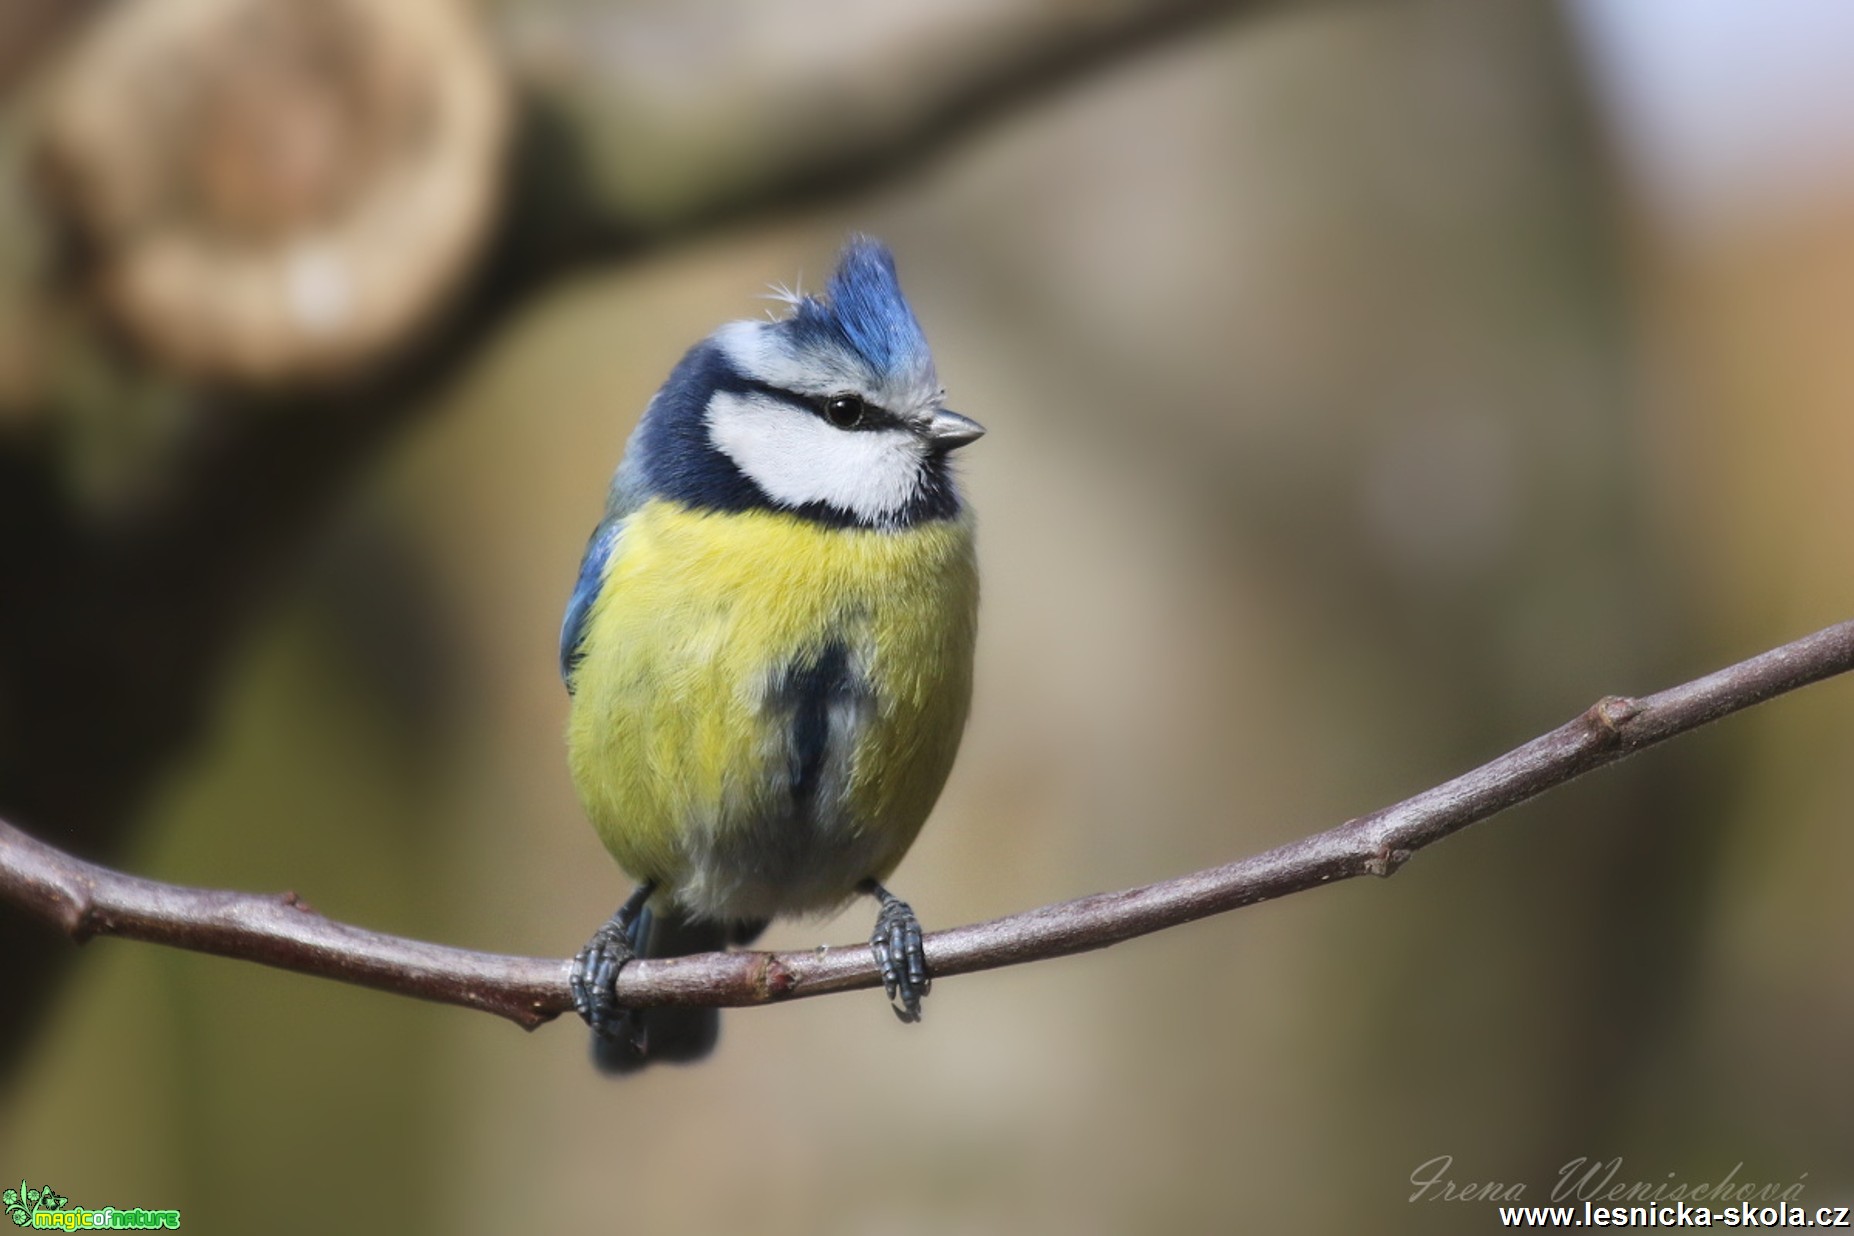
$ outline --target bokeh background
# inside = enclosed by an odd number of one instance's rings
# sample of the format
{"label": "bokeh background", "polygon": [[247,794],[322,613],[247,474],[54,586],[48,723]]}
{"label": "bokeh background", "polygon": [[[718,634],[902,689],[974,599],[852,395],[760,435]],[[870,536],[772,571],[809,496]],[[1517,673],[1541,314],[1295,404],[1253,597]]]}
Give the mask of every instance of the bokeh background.
{"label": "bokeh background", "polygon": [[[626,891],[583,820],[564,771],[558,618],[611,466],[641,407],[684,348],[779,281],[817,287],[850,230],[890,241],[956,407],[990,426],[963,473],[980,515],[985,596],[974,719],[938,813],[892,884],[940,926],[1226,862],[1407,796],[1562,722],[1604,693],[1654,690],[1853,615],[1854,16],[1820,3],[1031,4],[407,3],[402,27],[329,0],[17,2],[0,46],[0,815],[61,846],[164,880],[301,894],[335,918],[468,947],[566,957]],[[1491,1206],[1411,1200],[1413,1170],[1445,1154],[1453,1181],[1517,1183],[1542,1203],[1570,1160],[1623,1158],[1616,1180],[1800,1182],[1811,1205],[1854,1193],[1854,902],[1854,683],[1830,682],[1634,759],[1426,851],[1391,882],[1350,882],[1085,956],[942,982],[921,1028],[899,1028],[873,992],[730,1014],[715,1058],[615,1085],[592,1074],[577,1022],[525,1034],[489,1017],[132,942],[70,943],[5,907],[0,1179],[52,1184],[76,1205],[175,1207],[194,1231],[1161,1232],[1487,1231]],[[830,922],[777,925],[774,947],[861,940],[866,906]]]}

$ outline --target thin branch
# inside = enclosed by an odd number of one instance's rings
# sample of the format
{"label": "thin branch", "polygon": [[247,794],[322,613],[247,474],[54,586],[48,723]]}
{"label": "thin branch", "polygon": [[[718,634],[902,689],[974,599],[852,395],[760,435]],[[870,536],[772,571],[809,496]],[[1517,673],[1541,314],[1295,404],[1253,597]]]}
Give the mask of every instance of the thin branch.
{"label": "thin branch", "polygon": [[[1578,718],[1474,770],[1396,805],[1239,862],[1130,890],[1097,895],[930,935],[925,950],[936,978],[1091,950],[1273,898],[1361,875],[1389,876],[1419,849],[1583,774],[1756,703],[1854,668],[1854,620],[1834,626],[1686,684],[1641,698],[1605,697]],[[183,887],[134,877],[74,858],[0,821],[0,895],[80,941],[95,935],[116,935],[249,960],[416,997],[494,1012],[531,1028],[568,1009],[567,961],[485,954],[380,934],[328,920],[290,894],[268,896]],[[744,1006],[880,985],[866,945],[782,953],[721,953],[629,963],[620,974],[617,993],[624,1003]]]}
{"label": "thin branch", "polygon": [[[500,39],[518,77],[535,98],[574,129],[584,150],[600,145],[604,131],[625,135],[588,166],[586,186],[606,216],[586,241],[599,255],[619,257],[739,221],[834,201],[922,166],[977,131],[997,124],[1091,77],[1245,14],[1289,7],[1260,0],[1148,0],[1134,6],[1098,0],[1052,5],[1026,0],[936,13],[932,22],[874,22],[766,55],[751,28],[716,28],[700,10],[671,8],[620,12],[581,0],[540,0],[509,11]],[[661,47],[704,45],[706,63],[731,66],[693,93],[685,79],[650,67]],[[639,183],[650,186],[644,202],[635,200]]]}

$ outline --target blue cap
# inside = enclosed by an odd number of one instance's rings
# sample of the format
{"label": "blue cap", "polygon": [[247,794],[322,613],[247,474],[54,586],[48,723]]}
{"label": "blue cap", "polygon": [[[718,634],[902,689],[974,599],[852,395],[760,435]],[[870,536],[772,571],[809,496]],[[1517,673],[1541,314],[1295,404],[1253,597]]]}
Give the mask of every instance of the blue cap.
{"label": "blue cap", "polygon": [[901,291],[891,251],[879,241],[861,235],[852,237],[840,255],[838,267],[828,283],[825,300],[807,297],[800,301],[791,320],[796,332],[828,334],[847,344],[878,375],[884,377],[931,372],[932,362],[925,337]]}

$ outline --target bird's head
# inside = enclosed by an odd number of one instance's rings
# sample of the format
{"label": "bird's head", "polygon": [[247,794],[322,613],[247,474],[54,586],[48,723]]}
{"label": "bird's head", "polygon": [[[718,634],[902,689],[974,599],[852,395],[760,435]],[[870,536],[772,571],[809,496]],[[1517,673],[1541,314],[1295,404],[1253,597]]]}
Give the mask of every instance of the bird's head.
{"label": "bird's head", "polygon": [[927,342],[899,286],[892,255],[880,242],[858,236],[847,245],[822,297],[782,294],[791,311],[783,318],[731,322],[689,351],[650,405],[631,446],[620,480],[703,510],[771,508],[839,526],[895,528],[956,514],[960,505],[946,455],[985,432],[976,422],[946,409]]}

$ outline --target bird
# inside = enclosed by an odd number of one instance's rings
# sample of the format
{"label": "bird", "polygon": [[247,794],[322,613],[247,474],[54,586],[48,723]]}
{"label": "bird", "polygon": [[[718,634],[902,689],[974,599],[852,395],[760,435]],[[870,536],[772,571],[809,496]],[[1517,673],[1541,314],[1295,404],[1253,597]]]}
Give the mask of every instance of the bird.
{"label": "bird", "polygon": [[569,981],[575,1008],[593,1029],[593,1062],[610,1075],[707,1057],[718,1038],[719,1010],[684,1006],[621,1007],[614,992],[618,971],[633,958],[677,956],[751,944],[773,917],[823,915],[869,895],[879,911],[870,943],[892,1006],[903,1022],[917,1022],[931,983],[915,911],[883,886],[929,816],[956,759],[972,696],[978,598],[974,524],[950,457],[986,432],[977,421],[948,408],[925,335],[901,289],[891,250],[860,234],[847,240],[821,296],[777,290],[785,311],[726,324],[686,351],[630,433],[561,624],[560,670],[569,693],[567,759],[579,800],[605,847],[637,888],[576,956]]}

